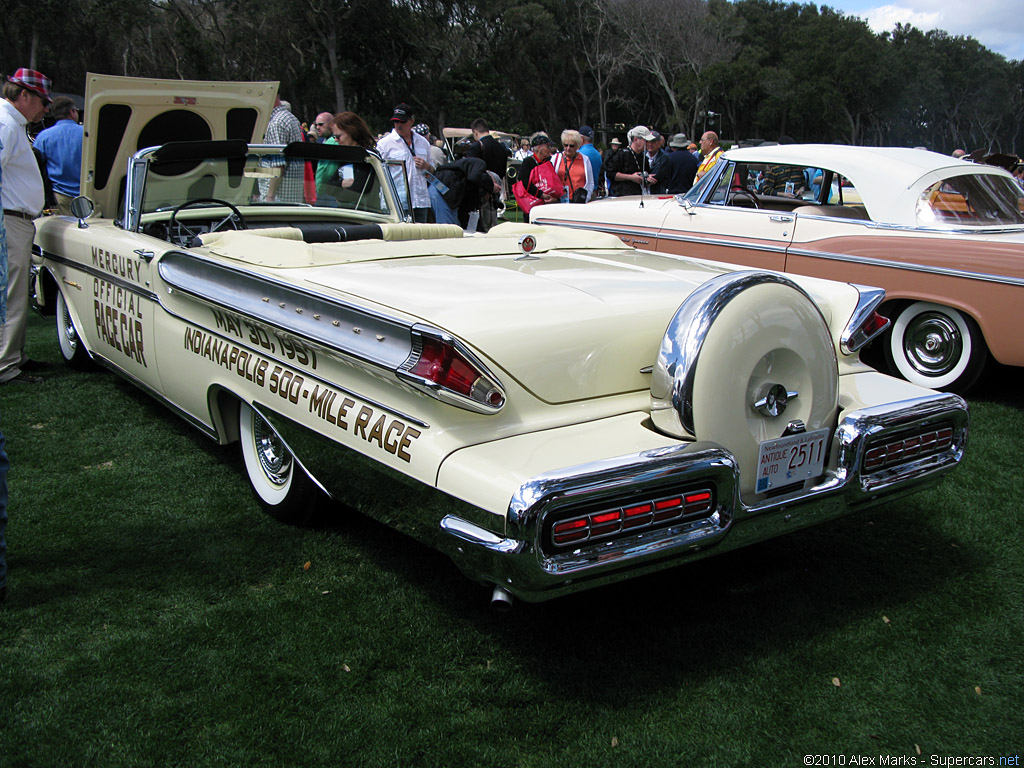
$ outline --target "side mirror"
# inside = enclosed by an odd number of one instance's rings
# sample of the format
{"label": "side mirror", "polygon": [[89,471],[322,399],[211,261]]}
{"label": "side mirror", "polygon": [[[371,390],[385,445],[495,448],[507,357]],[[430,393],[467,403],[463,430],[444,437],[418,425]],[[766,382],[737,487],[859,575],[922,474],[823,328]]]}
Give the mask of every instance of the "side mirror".
{"label": "side mirror", "polygon": [[95,211],[95,205],[90,199],[84,196],[77,196],[71,202],[70,206],[73,216],[79,220],[79,228],[86,228],[85,220],[91,217]]}

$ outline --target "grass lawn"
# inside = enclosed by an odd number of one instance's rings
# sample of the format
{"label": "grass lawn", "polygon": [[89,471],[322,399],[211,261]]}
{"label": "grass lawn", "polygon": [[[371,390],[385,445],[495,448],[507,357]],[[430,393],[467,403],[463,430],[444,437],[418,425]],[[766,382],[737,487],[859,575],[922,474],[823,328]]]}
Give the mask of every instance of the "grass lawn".
{"label": "grass lawn", "polygon": [[10,453],[9,602],[0,612],[0,766],[538,766],[800,766],[805,754],[911,756],[928,766],[933,756],[1017,755],[1024,732],[1024,533],[1020,471],[1024,445],[1024,372],[999,368],[971,399],[973,429],[966,463],[937,489],[842,521],[638,580],[498,615],[488,608],[489,591],[465,579],[448,560],[408,538],[363,518],[344,518],[316,530],[283,526],[262,515],[248,488],[235,447],[220,448],[128,384],[108,372],[77,373],[60,365],[52,320],[33,317],[29,326],[29,354],[54,364],[44,384],[0,386],[0,420]]}

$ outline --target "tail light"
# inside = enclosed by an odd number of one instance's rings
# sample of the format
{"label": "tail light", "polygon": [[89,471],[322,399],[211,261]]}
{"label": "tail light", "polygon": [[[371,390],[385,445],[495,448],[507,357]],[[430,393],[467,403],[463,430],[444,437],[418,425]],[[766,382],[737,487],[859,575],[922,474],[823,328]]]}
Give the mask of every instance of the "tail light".
{"label": "tail light", "polygon": [[576,515],[554,522],[550,527],[550,543],[558,547],[601,539],[619,534],[630,534],[655,527],[663,523],[678,521],[686,522],[711,516],[713,509],[713,492],[706,488],[670,496],[647,500],[629,505]]}
{"label": "tail light", "polygon": [[863,472],[868,473],[940,453],[951,447],[953,439],[953,430],[949,426],[872,446],[866,451],[863,466]]}
{"label": "tail light", "polygon": [[442,401],[482,413],[494,413],[501,409],[505,402],[505,395],[501,386],[472,353],[451,336],[432,329],[416,326],[413,330],[413,343],[410,355],[397,372],[402,379]]}
{"label": "tail light", "polygon": [[841,349],[846,354],[853,354],[879,335],[889,326],[890,320],[876,311],[886,295],[883,289],[854,285],[859,293],[858,303],[843,333],[841,340]]}

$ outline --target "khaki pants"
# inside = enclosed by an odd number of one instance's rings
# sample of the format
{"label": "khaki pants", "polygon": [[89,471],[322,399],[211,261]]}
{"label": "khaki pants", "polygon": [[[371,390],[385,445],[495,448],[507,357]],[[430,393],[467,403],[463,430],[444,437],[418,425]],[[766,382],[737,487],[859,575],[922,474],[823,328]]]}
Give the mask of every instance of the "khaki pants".
{"label": "khaki pants", "polygon": [[63,193],[54,192],[54,196],[56,200],[59,214],[66,216],[72,216],[71,207],[71,203],[74,197],[62,194]]}
{"label": "khaki pants", "polygon": [[19,217],[4,216],[8,254],[8,281],[6,322],[0,325],[0,383],[8,381],[21,373],[21,365],[26,359],[24,352],[25,333],[27,320],[32,244],[35,232],[34,222]]}

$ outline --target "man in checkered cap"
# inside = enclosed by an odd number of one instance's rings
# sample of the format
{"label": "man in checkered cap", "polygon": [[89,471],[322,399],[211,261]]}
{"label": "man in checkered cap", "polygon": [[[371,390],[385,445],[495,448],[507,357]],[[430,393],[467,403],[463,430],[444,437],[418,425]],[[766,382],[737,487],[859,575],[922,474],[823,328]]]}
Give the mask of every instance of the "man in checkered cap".
{"label": "man in checkered cap", "polygon": [[34,365],[24,354],[25,331],[27,318],[32,244],[35,232],[34,219],[40,215],[45,202],[43,182],[32,148],[28,133],[28,124],[40,121],[51,103],[49,78],[34,70],[19,68],[3,85],[3,97],[0,101],[0,162],[3,174],[3,186],[0,194],[5,222],[8,258],[7,316],[0,328],[0,383],[15,382],[32,384],[41,382],[42,378],[29,372]]}

